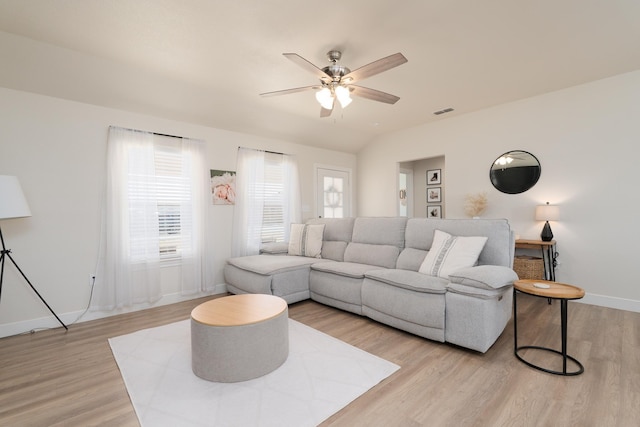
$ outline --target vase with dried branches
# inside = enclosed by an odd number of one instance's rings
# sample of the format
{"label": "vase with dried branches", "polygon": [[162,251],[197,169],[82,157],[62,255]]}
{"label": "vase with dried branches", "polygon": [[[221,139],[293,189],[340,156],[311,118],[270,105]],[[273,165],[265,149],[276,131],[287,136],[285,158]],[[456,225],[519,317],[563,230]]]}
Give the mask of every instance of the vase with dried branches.
{"label": "vase with dried branches", "polygon": [[466,214],[473,218],[477,218],[486,210],[488,201],[486,192],[483,192],[475,194],[469,194],[466,196],[465,211]]}

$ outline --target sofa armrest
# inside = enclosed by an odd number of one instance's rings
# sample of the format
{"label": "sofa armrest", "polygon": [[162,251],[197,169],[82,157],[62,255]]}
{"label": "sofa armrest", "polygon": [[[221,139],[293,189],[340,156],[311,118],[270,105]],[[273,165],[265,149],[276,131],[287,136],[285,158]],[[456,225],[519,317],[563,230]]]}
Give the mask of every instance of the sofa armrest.
{"label": "sofa armrest", "polygon": [[479,266],[469,267],[460,269],[449,275],[449,279],[451,283],[464,285],[481,289],[498,289],[512,285],[514,281],[518,280],[518,276],[513,269],[503,266],[483,265]]}

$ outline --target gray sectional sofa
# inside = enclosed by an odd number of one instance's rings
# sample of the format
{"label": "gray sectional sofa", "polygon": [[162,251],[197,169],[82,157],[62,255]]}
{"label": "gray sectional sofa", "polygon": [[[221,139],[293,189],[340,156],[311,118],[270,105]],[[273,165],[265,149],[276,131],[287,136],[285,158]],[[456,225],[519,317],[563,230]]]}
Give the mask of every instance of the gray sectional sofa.
{"label": "gray sectional sofa", "polygon": [[[501,334],[511,316],[512,304],[512,284],[518,277],[512,269],[514,254],[514,237],[507,220],[462,219],[458,220],[393,217],[360,217],[356,218],[309,220],[308,225],[323,225],[321,258],[289,255],[287,244],[268,247],[259,255],[228,259],[224,269],[225,282],[230,293],[261,293],[277,295],[292,303],[310,298],[318,302],[361,315],[422,337],[441,342],[447,342],[481,352],[486,352]],[[479,252],[470,264],[457,269],[459,254],[468,255],[467,244],[474,245]]]}

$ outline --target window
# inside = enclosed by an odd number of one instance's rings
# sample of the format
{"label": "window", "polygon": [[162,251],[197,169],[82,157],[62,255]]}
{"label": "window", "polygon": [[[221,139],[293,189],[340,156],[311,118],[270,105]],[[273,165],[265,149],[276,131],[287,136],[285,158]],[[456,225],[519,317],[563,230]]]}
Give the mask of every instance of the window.
{"label": "window", "polygon": [[284,174],[282,156],[270,153],[265,153],[264,178],[264,201],[261,232],[261,239],[262,243],[277,242],[283,242],[285,239],[285,231],[284,216],[285,200],[283,200],[284,188]]}
{"label": "window", "polygon": [[[129,233],[131,248],[131,259],[135,261],[143,261],[156,250],[162,261],[175,260],[189,250],[191,235],[193,191],[190,180],[191,155],[183,152],[180,144],[176,141],[166,140],[170,137],[155,136],[152,151],[145,147],[130,146],[127,154],[129,159],[128,180],[128,195],[130,228]],[[149,229],[157,227],[157,231]]]}
{"label": "window", "polygon": [[236,191],[237,195],[234,211],[232,256],[245,256],[259,253],[260,247],[263,243],[288,241],[290,223],[300,222],[300,201],[296,161],[292,156],[240,147],[238,151]]}
{"label": "window", "polygon": [[92,302],[93,307],[107,309],[157,301],[162,295],[160,284],[160,265],[180,269],[179,280],[176,285],[184,296],[206,290],[209,277],[206,254],[207,236],[206,217],[210,191],[208,184],[209,176],[206,163],[204,142],[186,138],[172,137],[134,130],[110,127],[107,148],[107,185],[104,234],[105,244],[104,267],[102,272],[98,272],[96,283],[101,283]]}
{"label": "window", "polygon": [[158,187],[157,201],[159,228],[159,252],[162,259],[168,259],[180,257],[186,249],[182,246],[191,240],[192,225],[191,210],[187,208],[192,205],[193,190],[190,184],[190,155],[185,155],[178,144],[168,142],[164,144],[157,144],[155,152],[155,174]]}

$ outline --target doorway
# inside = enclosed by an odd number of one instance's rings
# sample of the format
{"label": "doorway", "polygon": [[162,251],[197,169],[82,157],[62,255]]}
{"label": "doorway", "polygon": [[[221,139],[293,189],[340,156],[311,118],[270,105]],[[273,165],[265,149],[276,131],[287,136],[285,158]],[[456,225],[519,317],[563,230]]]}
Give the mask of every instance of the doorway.
{"label": "doorway", "polygon": [[413,170],[410,169],[400,168],[399,174],[398,197],[398,216],[407,217],[413,217]]}
{"label": "doorway", "polygon": [[[410,185],[407,181],[406,205],[406,216],[420,218],[426,217],[437,218],[445,218],[445,156],[437,156],[435,157],[418,159],[402,162],[398,162],[397,211],[399,216],[404,216],[405,209],[400,198],[402,194],[404,179],[403,174],[406,174],[406,180],[411,180]],[[430,174],[432,179],[435,170],[438,175],[437,183],[432,180],[427,181],[427,175]],[[437,197],[428,198],[426,194],[430,191],[434,191]]]}

